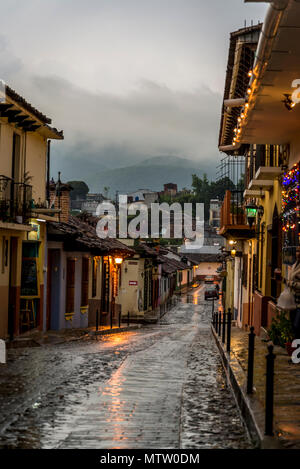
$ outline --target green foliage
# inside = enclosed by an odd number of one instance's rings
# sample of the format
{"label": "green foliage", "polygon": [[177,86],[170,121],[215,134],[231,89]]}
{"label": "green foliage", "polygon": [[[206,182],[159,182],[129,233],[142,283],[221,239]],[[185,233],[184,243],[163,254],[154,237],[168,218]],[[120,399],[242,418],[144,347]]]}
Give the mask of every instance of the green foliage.
{"label": "green foliage", "polygon": [[160,201],[161,203],[165,202],[169,204],[177,202],[182,205],[185,203],[205,203],[205,219],[208,221],[209,217],[210,199],[216,199],[223,200],[225,195],[226,190],[232,190],[236,189],[236,188],[232,181],[227,177],[217,181],[209,181],[206,174],[203,175],[203,178],[199,177],[195,174],[192,175],[192,193],[184,194],[180,194],[174,197],[169,196],[161,196]]}
{"label": "green foliage", "polygon": [[280,312],[278,312],[275,318],[273,318],[271,326],[268,332],[270,338],[274,344],[279,346],[284,347],[286,343],[292,342],[294,339],[292,328],[291,320],[287,317],[287,313],[283,311]]}
{"label": "green foliage", "polygon": [[69,181],[68,183],[73,189],[70,194],[70,196],[72,200],[81,199],[85,199],[87,194],[89,193],[89,188],[85,182],[83,181]]}

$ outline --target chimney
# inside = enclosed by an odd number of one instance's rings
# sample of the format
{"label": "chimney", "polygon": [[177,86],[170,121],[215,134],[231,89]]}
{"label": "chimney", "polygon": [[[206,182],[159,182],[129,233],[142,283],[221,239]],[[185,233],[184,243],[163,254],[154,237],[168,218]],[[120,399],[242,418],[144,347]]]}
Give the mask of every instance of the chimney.
{"label": "chimney", "polygon": [[60,179],[60,172],[59,177],[57,183],[52,180],[50,184],[50,208],[60,209],[61,211],[59,215],[59,221],[67,223],[69,222],[70,210],[70,192],[72,191],[72,187],[70,185],[62,183]]}

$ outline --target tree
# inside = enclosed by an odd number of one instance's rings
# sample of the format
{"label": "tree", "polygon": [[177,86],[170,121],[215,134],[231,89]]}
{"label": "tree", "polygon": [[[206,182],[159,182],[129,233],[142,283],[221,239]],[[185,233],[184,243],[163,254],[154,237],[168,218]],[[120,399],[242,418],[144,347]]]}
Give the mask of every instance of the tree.
{"label": "tree", "polygon": [[87,185],[84,181],[69,181],[68,183],[73,189],[70,194],[71,200],[85,200],[86,198],[86,196],[89,192],[89,188]]}

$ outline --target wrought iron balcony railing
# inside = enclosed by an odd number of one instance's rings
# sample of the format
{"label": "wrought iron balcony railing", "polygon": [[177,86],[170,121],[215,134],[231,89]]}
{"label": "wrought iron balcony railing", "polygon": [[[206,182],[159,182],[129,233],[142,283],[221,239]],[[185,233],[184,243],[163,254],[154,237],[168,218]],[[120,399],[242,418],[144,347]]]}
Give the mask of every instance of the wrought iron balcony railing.
{"label": "wrought iron balcony railing", "polygon": [[[249,161],[248,165],[246,169],[245,180],[245,184],[247,188],[250,183],[255,177],[260,168],[280,168],[284,162],[283,152],[282,148],[278,145],[257,145],[255,150],[252,151],[249,157]],[[269,175],[267,172],[267,176],[273,175],[272,170]]]}
{"label": "wrought iron balcony railing", "polygon": [[0,221],[5,222],[21,223],[26,224],[31,216],[32,196],[32,186],[23,183],[15,182],[14,180],[3,175],[0,175]]}
{"label": "wrought iron balcony railing", "polygon": [[233,191],[227,191],[225,196],[221,211],[221,220],[220,229],[219,233],[223,236],[227,238],[240,239],[245,239],[253,237],[253,230],[249,227],[245,210],[245,200],[243,196],[243,191],[235,190]]}
{"label": "wrought iron balcony railing", "polygon": [[245,212],[244,205],[243,191],[227,191],[224,200],[223,205],[221,211],[221,227],[235,225],[247,225],[247,221]]}

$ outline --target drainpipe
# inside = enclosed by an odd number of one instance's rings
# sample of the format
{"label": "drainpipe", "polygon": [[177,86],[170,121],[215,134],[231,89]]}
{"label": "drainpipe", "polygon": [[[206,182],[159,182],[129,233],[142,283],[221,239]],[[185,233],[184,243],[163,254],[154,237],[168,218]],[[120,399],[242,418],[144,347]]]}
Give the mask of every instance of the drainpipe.
{"label": "drainpipe", "polygon": [[[256,53],[253,69],[253,73],[249,85],[252,89],[251,95],[249,97],[249,104],[251,108],[254,105],[256,96],[254,93],[260,86],[264,70],[270,58],[273,42],[277,34],[282,17],[289,3],[289,0],[244,0],[245,3],[270,3],[262,29]],[[224,100],[224,105],[230,108],[242,106],[243,104],[241,100],[234,99]],[[218,149],[222,152],[238,150],[242,144],[239,143],[235,145],[221,146]]]}
{"label": "drainpipe", "polygon": [[[244,0],[245,3],[270,3],[262,29],[256,53],[253,68],[253,73],[250,80],[249,85],[252,91],[249,97],[250,110],[254,105],[256,100],[256,93],[259,88],[260,87],[264,72],[270,58],[273,44],[275,37],[276,37],[281,20],[284,13],[289,4],[289,0]],[[228,151],[240,148],[238,144],[234,146],[219,147],[219,151]],[[246,119],[244,123],[245,124],[247,119]]]}
{"label": "drainpipe", "polygon": [[255,88],[259,87],[262,77],[262,73],[269,60],[271,54],[273,42],[277,34],[281,19],[289,3],[289,0],[275,0],[271,1],[265,0],[243,0],[247,3],[270,3],[263,26],[260,37],[256,53],[253,69],[253,74],[250,81],[250,87],[255,83]]}

